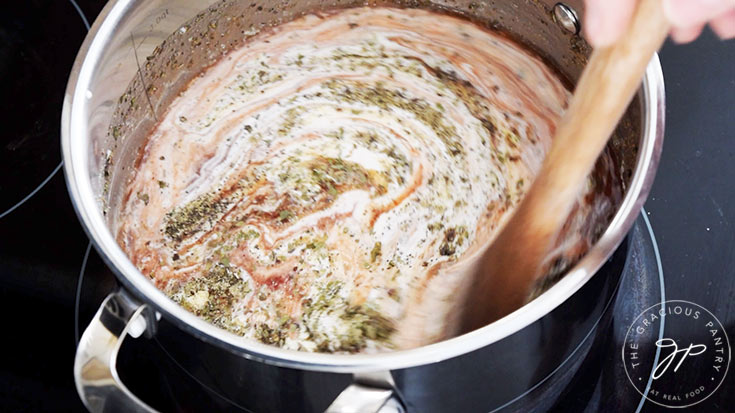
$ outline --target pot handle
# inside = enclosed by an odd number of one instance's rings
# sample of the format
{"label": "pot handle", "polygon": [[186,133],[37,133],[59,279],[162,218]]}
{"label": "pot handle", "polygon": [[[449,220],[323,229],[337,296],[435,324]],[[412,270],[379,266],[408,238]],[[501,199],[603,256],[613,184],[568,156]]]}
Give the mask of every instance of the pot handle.
{"label": "pot handle", "polygon": [[339,395],[330,406],[326,409],[325,413],[403,413],[406,411],[395,390],[395,384],[389,371],[381,371],[383,372],[361,373],[354,374],[354,382],[344,390]]}
{"label": "pot handle", "polygon": [[140,304],[122,289],[108,295],[81,337],[76,353],[74,367],[74,376],[77,389],[82,401],[89,411],[94,413],[141,412],[156,412],[154,410],[130,392],[120,380],[116,367],[117,354],[127,334],[135,338],[146,332],[147,337],[154,335],[155,319],[151,310],[144,304]]}

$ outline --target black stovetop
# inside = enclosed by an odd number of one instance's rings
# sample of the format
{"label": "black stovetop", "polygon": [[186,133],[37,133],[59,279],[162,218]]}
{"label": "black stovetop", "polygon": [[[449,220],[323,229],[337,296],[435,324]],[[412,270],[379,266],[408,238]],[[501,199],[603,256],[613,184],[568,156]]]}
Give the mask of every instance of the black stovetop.
{"label": "black stovetop", "polygon": [[[72,366],[77,336],[75,306],[79,276],[88,252],[89,260],[80,293],[82,329],[105,294],[116,284],[89,245],[71,205],[60,168],[59,121],[66,80],[74,58],[86,32],[86,19],[92,21],[105,3],[99,0],[26,0],[5,4],[0,15],[0,98],[2,126],[0,134],[0,299],[6,325],[0,371],[0,405],[4,411],[79,411],[83,408],[77,396],[72,377]],[[720,42],[709,32],[693,44],[684,46],[666,45],[660,54],[667,88],[666,139],[657,178],[645,208],[660,248],[667,299],[689,300],[710,310],[724,324],[732,342],[735,338],[735,133],[735,42]],[[587,378],[576,379],[576,388],[566,391],[560,407],[566,411],[591,410],[587,400],[575,394],[594,394],[601,385],[604,392],[630,392],[636,408],[641,397],[631,391],[629,382],[596,379],[605,375],[605,370],[587,369]],[[693,411],[728,412],[735,406],[735,372],[731,371],[720,389],[707,400],[689,410]],[[611,363],[621,358],[617,348],[600,355]],[[644,403],[642,411],[664,411],[649,403]],[[616,406],[607,406],[608,411],[617,411]]]}

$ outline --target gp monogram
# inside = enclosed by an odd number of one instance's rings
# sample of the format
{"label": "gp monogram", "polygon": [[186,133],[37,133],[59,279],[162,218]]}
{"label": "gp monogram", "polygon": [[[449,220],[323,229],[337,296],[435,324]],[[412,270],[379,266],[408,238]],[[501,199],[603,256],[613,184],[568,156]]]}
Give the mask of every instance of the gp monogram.
{"label": "gp monogram", "polygon": [[697,304],[681,300],[670,300],[653,306],[647,309],[636,318],[628,330],[622,350],[622,357],[627,377],[638,392],[652,402],[665,407],[676,408],[688,407],[701,402],[713,394],[721,385],[727,373],[731,357],[731,351],[727,334],[718,319],[710,312]]}

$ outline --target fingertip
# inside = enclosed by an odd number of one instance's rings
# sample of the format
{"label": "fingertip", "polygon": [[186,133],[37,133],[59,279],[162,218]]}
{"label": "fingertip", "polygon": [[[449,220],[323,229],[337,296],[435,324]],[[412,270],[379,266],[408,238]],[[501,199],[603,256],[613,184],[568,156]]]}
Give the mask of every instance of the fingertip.
{"label": "fingertip", "polygon": [[623,33],[626,30],[635,5],[635,0],[624,0],[613,2],[606,0],[585,0],[584,30],[585,36],[590,44],[594,47],[605,47],[614,43]]}
{"label": "fingertip", "polygon": [[672,25],[678,28],[687,28],[699,24],[704,24],[709,20],[726,12],[734,7],[735,3],[731,0],[708,0],[704,1],[684,0],[663,0],[663,11]]}
{"label": "fingertip", "polygon": [[696,39],[701,33],[704,27],[704,24],[700,24],[689,27],[679,28],[673,28],[670,34],[672,40],[676,43],[681,44],[688,43]]}
{"label": "fingertip", "polygon": [[601,15],[598,1],[594,0],[585,0],[585,9],[583,23],[583,28],[584,36],[593,47],[600,47],[600,42],[598,38],[598,34],[601,28]]}
{"label": "fingertip", "polygon": [[[690,13],[687,13],[688,3],[677,0],[663,0],[663,11],[670,23],[675,27],[685,27],[691,25],[692,23],[688,21],[688,14],[690,17]],[[671,34],[672,39],[678,42],[676,39],[675,34],[678,30],[674,29]]]}
{"label": "fingertip", "polygon": [[735,8],[724,14],[714,19],[710,22],[710,26],[715,33],[723,40],[735,38]]}

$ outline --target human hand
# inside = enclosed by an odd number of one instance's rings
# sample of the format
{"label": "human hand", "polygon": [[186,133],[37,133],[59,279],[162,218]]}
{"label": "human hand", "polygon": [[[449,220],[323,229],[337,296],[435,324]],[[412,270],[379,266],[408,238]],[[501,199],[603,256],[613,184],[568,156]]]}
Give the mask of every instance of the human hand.
{"label": "human hand", "polygon": [[[723,39],[735,38],[735,0],[662,0],[663,4],[663,9],[672,25],[671,38],[678,43],[687,43],[697,38],[707,23],[718,36]],[[627,27],[635,7],[637,0],[585,0],[585,36],[594,47],[602,47],[614,43]]]}

